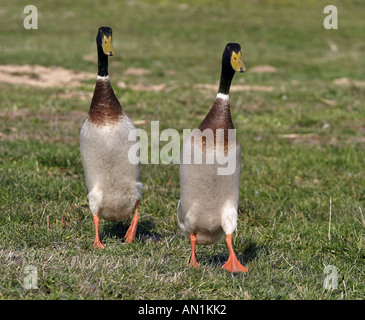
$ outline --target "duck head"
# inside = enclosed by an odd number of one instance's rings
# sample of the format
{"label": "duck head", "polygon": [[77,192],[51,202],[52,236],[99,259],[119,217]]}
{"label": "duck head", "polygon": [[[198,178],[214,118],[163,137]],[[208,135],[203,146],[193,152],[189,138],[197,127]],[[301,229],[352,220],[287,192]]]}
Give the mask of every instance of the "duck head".
{"label": "duck head", "polygon": [[112,56],[115,54],[114,50],[112,46],[112,29],[108,27],[100,27],[96,38],[97,47],[98,55],[98,76],[104,77],[108,76],[108,56]]}
{"label": "duck head", "polygon": [[242,73],[246,71],[246,68],[243,62],[242,57],[241,48],[240,44],[236,43],[228,43],[225,48],[223,53],[222,60],[222,67],[220,83],[219,90],[218,92],[223,94],[228,95],[233,77],[236,71]]}
{"label": "duck head", "polygon": [[243,62],[242,57],[241,47],[240,44],[236,43],[228,43],[225,48],[223,55],[222,63],[225,64],[230,64],[233,70],[237,72],[241,72],[242,73],[246,71],[246,68]]}
{"label": "duck head", "polygon": [[112,29],[108,27],[100,27],[98,31],[97,38],[96,37],[97,46],[101,48],[104,54],[108,56],[112,56],[115,55],[114,48],[113,50],[112,43]]}

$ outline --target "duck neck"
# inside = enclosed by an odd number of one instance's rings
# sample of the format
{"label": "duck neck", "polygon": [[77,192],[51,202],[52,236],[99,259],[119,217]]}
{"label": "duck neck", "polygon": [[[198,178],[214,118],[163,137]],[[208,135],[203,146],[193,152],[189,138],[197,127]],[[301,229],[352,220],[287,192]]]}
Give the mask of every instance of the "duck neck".
{"label": "duck neck", "polygon": [[109,76],[108,75],[108,56],[104,54],[103,50],[100,44],[97,46],[98,50],[98,76],[103,77]]}
{"label": "duck neck", "polygon": [[221,74],[219,87],[218,94],[230,95],[229,94],[229,92],[232,80],[235,73],[235,72],[229,64],[228,65],[223,63],[222,64],[222,69]]}

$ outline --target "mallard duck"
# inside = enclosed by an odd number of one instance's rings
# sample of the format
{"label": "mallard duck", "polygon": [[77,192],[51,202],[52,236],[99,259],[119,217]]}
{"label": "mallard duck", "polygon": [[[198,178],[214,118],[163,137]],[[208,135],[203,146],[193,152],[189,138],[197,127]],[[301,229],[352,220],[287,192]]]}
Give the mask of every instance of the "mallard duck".
{"label": "mallard duck", "polygon": [[[227,138],[229,129],[234,129],[230,111],[229,98],[229,93],[231,82],[236,71],[245,72],[246,68],[242,60],[241,46],[236,43],[228,43],[223,51],[221,76],[218,93],[213,105],[205,118],[199,126],[184,142],[182,147],[180,167],[180,197],[177,216],[180,229],[191,240],[191,252],[190,266],[194,267],[198,266],[195,253],[196,244],[212,244],[218,241],[225,232],[226,241],[229,251],[229,258],[222,268],[232,272],[248,272],[247,268],[240,264],[236,256],[232,244],[232,234],[236,229],[237,225],[240,179],[241,157],[241,149],[234,130],[234,137],[233,142]],[[223,167],[216,161],[209,163],[203,160],[202,164],[186,163],[185,154],[190,154],[199,149],[207,161],[209,155],[216,155],[218,150],[224,150],[224,154],[234,151],[235,166],[230,174],[218,174],[218,168]],[[208,138],[206,128],[212,132],[213,143],[207,144]],[[218,132],[224,133],[224,139],[218,139]]]}
{"label": "mallard duck", "polygon": [[128,158],[128,149],[136,143],[128,140],[129,133],[136,128],[122,108],[112,88],[108,73],[108,56],[114,56],[114,51],[112,45],[112,29],[108,27],[100,27],[96,39],[98,58],[98,73],[95,88],[88,115],[81,129],[80,136],[80,144],[82,164],[84,169],[86,184],[88,191],[88,200],[90,209],[93,215],[93,220],[95,228],[95,236],[94,247],[104,249],[99,237],[99,217],[109,221],[119,221],[128,217],[134,209],[134,215],[130,226],[126,234],[126,242],[132,242],[135,237],[138,220],[138,211],[141,195],[142,185],[139,179],[140,173],[139,164],[131,164]]}

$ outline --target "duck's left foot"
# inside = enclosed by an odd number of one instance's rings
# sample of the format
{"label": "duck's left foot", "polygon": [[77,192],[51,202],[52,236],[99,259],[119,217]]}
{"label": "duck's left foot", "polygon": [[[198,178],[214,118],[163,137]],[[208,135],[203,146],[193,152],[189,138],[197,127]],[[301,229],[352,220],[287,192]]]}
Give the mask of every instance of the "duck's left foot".
{"label": "duck's left foot", "polygon": [[197,240],[196,235],[197,234],[193,233],[191,235],[190,233],[191,250],[191,257],[189,265],[194,268],[198,267],[198,264],[196,258],[195,249]]}
{"label": "duck's left foot", "polygon": [[238,260],[236,257],[237,256],[229,256],[228,260],[227,261],[222,267],[224,269],[233,273],[242,272],[248,272],[248,268],[244,267]]}
{"label": "duck's left foot", "polygon": [[100,239],[95,239],[94,244],[94,248],[97,249],[103,249],[105,248],[103,244],[101,243]]}
{"label": "duck's left foot", "polygon": [[125,236],[127,244],[128,243],[132,243],[134,239],[136,234],[137,226],[139,220],[138,211],[140,201],[138,200],[136,203],[135,209],[135,213],[131,222],[131,224]]}
{"label": "duck's left foot", "polygon": [[229,257],[227,261],[222,267],[224,269],[233,273],[242,272],[248,272],[248,268],[244,267],[238,260],[233,249],[232,242],[232,234],[227,234],[226,241],[227,245],[229,249]]}
{"label": "duck's left foot", "polygon": [[199,266],[199,265],[196,259],[195,254],[193,256],[192,254],[189,264],[190,267],[195,268]]}
{"label": "duck's left foot", "polygon": [[193,268],[197,268],[199,265],[196,260],[197,259],[191,259],[189,265],[189,266]]}
{"label": "duck's left foot", "polygon": [[98,216],[99,215],[93,215],[93,220],[95,228],[95,233],[94,248],[98,248],[103,249],[105,248],[103,244],[101,242],[99,236],[99,224],[100,220]]}

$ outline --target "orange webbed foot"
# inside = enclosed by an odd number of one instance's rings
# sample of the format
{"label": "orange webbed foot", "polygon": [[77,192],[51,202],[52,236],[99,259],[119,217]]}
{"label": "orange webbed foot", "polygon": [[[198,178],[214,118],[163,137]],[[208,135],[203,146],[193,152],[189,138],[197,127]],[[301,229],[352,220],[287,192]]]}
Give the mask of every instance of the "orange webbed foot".
{"label": "orange webbed foot", "polygon": [[196,259],[195,256],[192,256],[190,260],[189,266],[193,268],[195,268],[199,266],[199,264],[198,264]]}
{"label": "orange webbed foot", "polygon": [[125,236],[127,244],[128,243],[132,243],[134,239],[136,234],[137,226],[139,220],[138,211],[140,201],[139,200],[136,202],[135,209],[135,213],[131,222],[131,224]]}
{"label": "orange webbed foot", "polygon": [[94,248],[97,249],[102,249],[106,248],[104,246],[100,241],[101,240],[95,239],[94,244]]}
{"label": "orange webbed foot", "polygon": [[192,233],[191,235],[190,233],[191,250],[191,257],[190,261],[189,266],[194,268],[198,267],[198,264],[196,259],[195,250],[197,239],[195,233]]}
{"label": "orange webbed foot", "polygon": [[93,215],[93,220],[95,228],[95,233],[94,248],[98,248],[103,249],[105,248],[103,244],[101,242],[99,236],[99,224],[100,220],[98,216],[99,215]]}
{"label": "orange webbed foot", "polygon": [[232,234],[227,234],[226,238],[226,242],[229,249],[229,257],[227,261],[222,267],[224,269],[233,273],[242,272],[248,272],[248,268],[244,267],[238,260],[233,249],[232,242]]}
{"label": "orange webbed foot", "polygon": [[238,260],[235,256],[229,256],[228,260],[227,261],[222,267],[224,269],[233,273],[244,272],[248,272],[248,268],[244,267]]}

